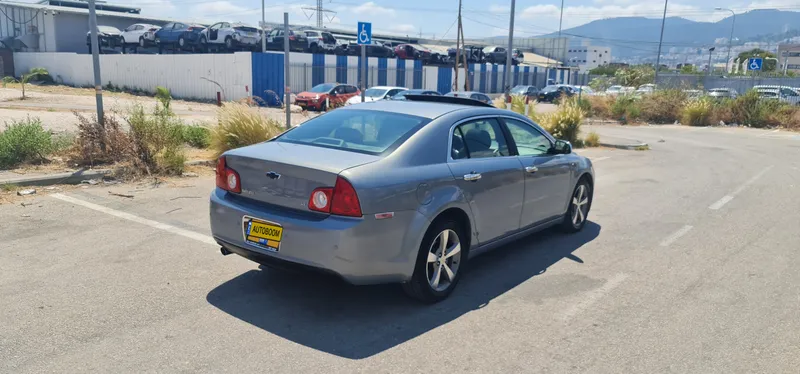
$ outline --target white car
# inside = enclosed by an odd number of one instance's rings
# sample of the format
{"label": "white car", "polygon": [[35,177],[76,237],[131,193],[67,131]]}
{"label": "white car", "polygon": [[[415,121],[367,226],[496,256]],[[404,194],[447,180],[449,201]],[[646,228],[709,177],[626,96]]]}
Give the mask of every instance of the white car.
{"label": "white car", "polygon": [[589,95],[591,96],[596,95],[594,91],[591,87],[587,86],[572,86],[575,91],[576,92],[582,95]]}
{"label": "white car", "polygon": [[162,27],[150,24],[138,23],[130,26],[123,30],[121,34],[124,45],[137,45],[140,47],[145,47],[154,44],[155,33]]}
{"label": "white car", "polygon": [[331,33],[323,31],[313,30],[306,30],[304,32],[308,41],[308,50],[312,53],[332,53],[335,49],[337,45],[337,40]]}
{"label": "white car", "polygon": [[763,98],[777,98],[784,102],[794,105],[800,105],[800,93],[792,87],[775,85],[757,85],[753,87],[759,94]]}
{"label": "white car", "polygon": [[236,47],[254,47],[260,45],[261,41],[259,30],[254,27],[239,23],[219,22],[201,31],[200,38],[200,44],[204,46],[213,45],[224,45],[228,50]]}
{"label": "white car", "polygon": [[[400,92],[408,90],[404,87],[382,86],[376,86],[368,89],[364,92],[365,98],[364,102],[369,102],[387,99],[390,98]],[[361,103],[361,95],[356,95],[346,101],[345,105],[351,105]]]}

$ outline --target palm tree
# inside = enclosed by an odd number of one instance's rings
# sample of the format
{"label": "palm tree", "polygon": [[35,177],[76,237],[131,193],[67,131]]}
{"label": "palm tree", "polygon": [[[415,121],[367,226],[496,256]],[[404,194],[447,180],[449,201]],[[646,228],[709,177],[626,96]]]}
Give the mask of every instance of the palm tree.
{"label": "palm tree", "polygon": [[20,83],[22,87],[22,100],[26,99],[25,90],[25,86],[30,80],[41,77],[49,76],[49,72],[44,68],[40,67],[36,67],[31,69],[27,74],[23,74],[19,79],[9,76],[5,77],[2,80],[4,88],[7,83]]}

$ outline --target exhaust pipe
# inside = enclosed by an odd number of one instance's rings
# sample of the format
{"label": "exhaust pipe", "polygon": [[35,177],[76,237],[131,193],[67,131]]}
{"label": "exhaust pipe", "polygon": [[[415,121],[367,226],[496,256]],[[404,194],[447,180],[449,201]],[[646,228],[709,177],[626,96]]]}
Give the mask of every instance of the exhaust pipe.
{"label": "exhaust pipe", "polygon": [[223,256],[226,256],[231,254],[232,252],[227,249],[224,247],[220,247],[220,251]]}

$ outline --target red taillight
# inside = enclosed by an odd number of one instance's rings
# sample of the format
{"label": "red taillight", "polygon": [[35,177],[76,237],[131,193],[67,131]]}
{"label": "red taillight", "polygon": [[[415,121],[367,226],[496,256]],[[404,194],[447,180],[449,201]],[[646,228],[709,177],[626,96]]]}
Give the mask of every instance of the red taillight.
{"label": "red taillight", "polygon": [[241,193],[241,181],[238,173],[234,170],[226,166],[226,161],[224,155],[218,159],[216,170],[216,186],[227,191],[237,193]]}
{"label": "red taillight", "polygon": [[322,188],[318,188],[313,191],[309,199],[308,207],[311,210],[338,215],[354,217],[361,217],[362,213],[358,197],[354,188],[351,183],[342,177],[338,177],[333,188],[326,187]]}

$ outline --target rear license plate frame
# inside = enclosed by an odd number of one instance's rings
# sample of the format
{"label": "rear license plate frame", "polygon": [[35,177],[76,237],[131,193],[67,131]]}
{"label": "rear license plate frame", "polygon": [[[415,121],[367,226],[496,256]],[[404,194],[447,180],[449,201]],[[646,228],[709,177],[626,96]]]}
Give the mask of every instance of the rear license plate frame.
{"label": "rear license plate frame", "polygon": [[[284,227],[279,223],[266,220],[251,216],[246,215],[242,217],[242,230],[244,242],[250,245],[266,251],[275,252],[279,252],[283,234]],[[270,228],[278,228],[280,231],[278,235],[278,240],[276,240],[257,235],[251,235],[251,229],[254,222],[260,225]]]}

